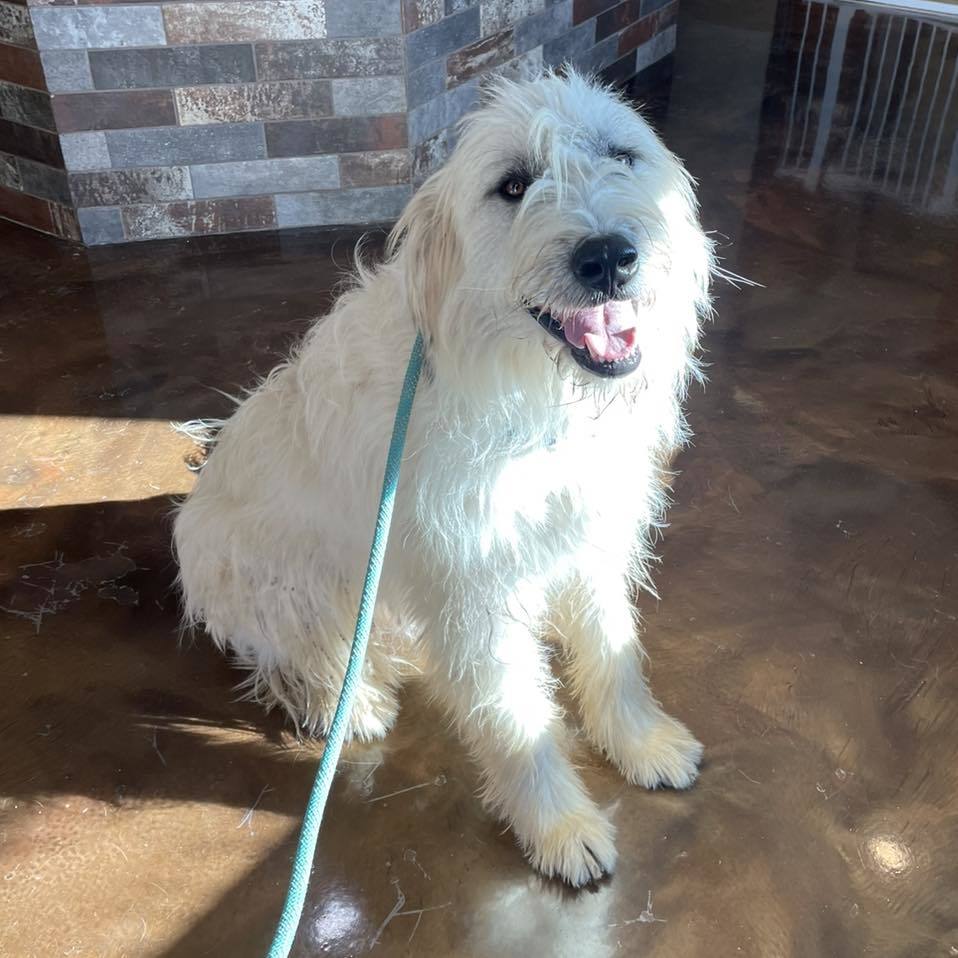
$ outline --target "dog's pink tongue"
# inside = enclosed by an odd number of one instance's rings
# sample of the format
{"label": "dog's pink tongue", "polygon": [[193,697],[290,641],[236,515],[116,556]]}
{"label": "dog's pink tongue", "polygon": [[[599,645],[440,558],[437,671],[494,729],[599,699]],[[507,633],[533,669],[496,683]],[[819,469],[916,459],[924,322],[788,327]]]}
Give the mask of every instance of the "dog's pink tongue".
{"label": "dog's pink tongue", "polygon": [[623,358],[633,351],[636,339],[636,311],[632,301],[612,301],[601,306],[580,310],[563,317],[563,330],[566,340],[575,347],[587,349],[594,360],[601,362],[611,362]]}

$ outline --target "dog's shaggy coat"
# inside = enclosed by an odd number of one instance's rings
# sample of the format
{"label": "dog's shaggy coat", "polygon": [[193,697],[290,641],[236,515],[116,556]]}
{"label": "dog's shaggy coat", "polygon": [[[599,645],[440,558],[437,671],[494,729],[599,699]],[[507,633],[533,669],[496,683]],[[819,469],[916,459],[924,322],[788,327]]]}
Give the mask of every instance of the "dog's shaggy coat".
{"label": "dog's shaggy coat", "polygon": [[[685,788],[694,781],[702,747],[682,724],[663,713],[646,684],[630,596],[635,585],[648,587],[649,544],[666,506],[665,468],[672,451],[687,438],[681,403],[691,376],[700,318],[707,312],[712,248],[698,225],[691,179],[642,118],[616,96],[581,77],[550,75],[531,82],[500,82],[464,126],[454,155],[418,190],[391,236],[386,263],[366,270],[289,359],[244,400],[223,428],[195,490],[177,513],[175,539],[187,615],[250,672],[249,690],[259,701],[284,707],[300,727],[320,735],[328,728],[345,668],[392,422],[416,330],[426,338],[426,369],[415,404],[373,634],[350,734],[362,741],[384,735],[394,721],[406,642],[417,643],[430,690],[448,712],[481,768],[483,800],[509,824],[535,868],[578,886],[613,870],[613,825],[591,800],[567,756],[544,638],[551,634],[561,643],[586,734],[632,784]],[[598,293],[569,264],[583,240],[612,235],[628,238],[638,256],[626,283]]]}

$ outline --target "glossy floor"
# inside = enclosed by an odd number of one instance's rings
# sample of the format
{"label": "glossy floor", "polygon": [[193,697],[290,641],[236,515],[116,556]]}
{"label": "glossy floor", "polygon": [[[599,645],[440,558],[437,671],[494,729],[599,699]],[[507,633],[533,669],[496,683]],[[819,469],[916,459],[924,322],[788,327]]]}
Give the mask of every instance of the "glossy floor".
{"label": "glossy floor", "polygon": [[[503,830],[478,808],[474,770],[436,712],[411,689],[397,727],[383,745],[348,750],[329,809],[296,955],[552,956],[690,958],[869,955],[893,958],[958,955],[958,232],[954,211],[954,45],[947,28],[846,8],[723,0],[683,0],[674,78],[650,104],[668,141],[700,179],[704,221],[720,235],[725,267],[764,285],[718,288],[718,318],[706,337],[710,384],[690,400],[696,444],[682,455],[655,601],[643,602],[654,689],[707,745],[702,779],[690,793],[636,791],[584,748],[577,756],[590,789],[617,822],[621,859],[613,880],[576,894],[532,874]],[[279,718],[233,701],[234,672],[204,641],[178,648],[169,541],[169,497],[190,488],[189,444],[168,430],[168,420],[221,414],[229,408],[221,393],[252,382],[324,306],[352,243],[309,235],[147,246],[85,253],[6,226],[0,229],[0,730],[0,954],[7,956],[261,956],[280,905],[317,747],[296,743]]]}

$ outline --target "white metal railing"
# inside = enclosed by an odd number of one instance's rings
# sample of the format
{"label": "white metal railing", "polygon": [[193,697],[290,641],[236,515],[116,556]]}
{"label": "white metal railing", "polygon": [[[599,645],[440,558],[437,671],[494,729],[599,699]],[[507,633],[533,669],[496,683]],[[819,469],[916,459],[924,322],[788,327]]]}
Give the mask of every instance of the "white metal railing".
{"label": "white metal railing", "polygon": [[[955,211],[958,187],[958,24],[844,0],[806,0],[802,31],[788,109],[779,173],[800,177],[808,188],[826,187],[878,191],[929,212],[947,213]],[[865,44],[858,74],[845,59],[851,29]]]}

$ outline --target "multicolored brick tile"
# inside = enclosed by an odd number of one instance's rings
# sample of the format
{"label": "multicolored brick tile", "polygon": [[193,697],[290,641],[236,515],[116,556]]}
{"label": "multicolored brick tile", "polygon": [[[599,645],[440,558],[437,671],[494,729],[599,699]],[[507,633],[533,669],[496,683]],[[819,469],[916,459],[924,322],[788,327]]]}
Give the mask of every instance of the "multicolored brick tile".
{"label": "multicolored brick tile", "polygon": [[445,159],[454,143],[457,122],[477,102],[482,86],[498,75],[521,77],[567,62],[618,83],[667,54],[674,47],[677,0],[15,0],[0,0],[0,216],[92,245],[205,233],[388,221],[396,217],[413,189]]}

